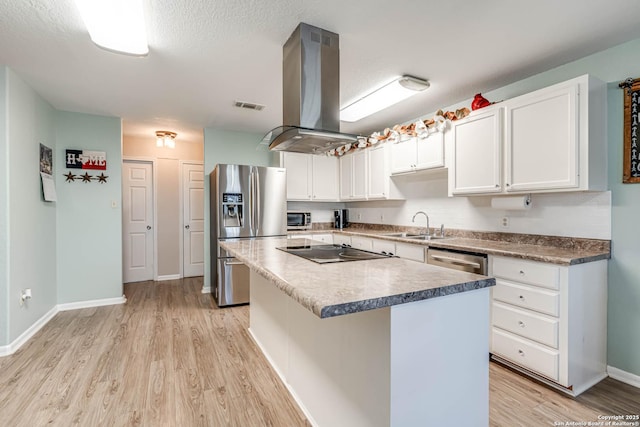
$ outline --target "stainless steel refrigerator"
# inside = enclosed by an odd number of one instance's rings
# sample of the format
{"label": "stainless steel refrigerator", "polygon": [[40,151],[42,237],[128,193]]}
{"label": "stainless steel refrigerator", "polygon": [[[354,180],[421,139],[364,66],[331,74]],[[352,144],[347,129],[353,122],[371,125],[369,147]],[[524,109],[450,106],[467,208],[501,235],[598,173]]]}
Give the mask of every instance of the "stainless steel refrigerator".
{"label": "stainless steel refrigerator", "polygon": [[218,164],[210,174],[211,267],[212,293],[219,307],[249,303],[249,268],[219,247],[219,242],[225,240],[248,239],[286,236],[286,172],[284,168],[279,168],[238,165]]}

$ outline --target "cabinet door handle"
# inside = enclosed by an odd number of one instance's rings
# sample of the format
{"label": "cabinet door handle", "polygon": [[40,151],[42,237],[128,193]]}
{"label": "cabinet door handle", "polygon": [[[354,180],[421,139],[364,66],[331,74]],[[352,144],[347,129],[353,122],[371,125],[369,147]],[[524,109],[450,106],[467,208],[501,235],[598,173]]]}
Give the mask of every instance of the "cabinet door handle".
{"label": "cabinet door handle", "polygon": [[151,230],[151,226],[149,225],[147,225],[146,229],[149,230]]}
{"label": "cabinet door handle", "polygon": [[523,350],[519,349],[518,352],[519,355],[523,357],[525,356],[525,352]]}
{"label": "cabinet door handle", "polygon": [[525,301],[523,300],[525,299],[523,295],[520,295],[519,298],[521,301]]}
{"label": "cabinet door handle", "polygon": [[521,275],[525,275],[525,272],[522,270],[520,270],[519,273]]}
{"label": "cabinet door handle", "polygon": [[496,183],[495,188],[499,188],[499,184],[497,184]]}
{"label": "cabinet door handle", "polygon": [[523,321],[519,321],[518,324],[519,326],[523,328],[525,327],[525,323]]}

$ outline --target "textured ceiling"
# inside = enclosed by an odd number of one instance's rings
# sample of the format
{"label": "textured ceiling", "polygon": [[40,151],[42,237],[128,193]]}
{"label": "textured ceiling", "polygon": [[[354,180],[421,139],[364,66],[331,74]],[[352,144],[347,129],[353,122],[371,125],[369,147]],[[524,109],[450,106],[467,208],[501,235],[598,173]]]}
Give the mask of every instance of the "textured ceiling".
{"label": "textured ceiling", "polygon": [[[528,3],[510,0],[460,0],[453,2],[426,0],[321,0],[145,0],[150,50],[148,57],[138,58],[110,53],[93,45],[71,0],[0,0],[0,63],[11,67],[57,109],[123,117],[127,134],[142,134],[161,128],[201,136],[203,127],[264,132],[282,123],[281,47],[300,21],[339,33],[341,49],[341,99],[344,104],[396,75],[409,74],[428,79],[432,87],[416,97],[355,123],[342,123],[343,132],[365,133],[432,112],[443,107],[617,44],[640,37],[640,8],[637,0],[543,0]],[[232,107],[235,100],[267,105],[261,113]]]}

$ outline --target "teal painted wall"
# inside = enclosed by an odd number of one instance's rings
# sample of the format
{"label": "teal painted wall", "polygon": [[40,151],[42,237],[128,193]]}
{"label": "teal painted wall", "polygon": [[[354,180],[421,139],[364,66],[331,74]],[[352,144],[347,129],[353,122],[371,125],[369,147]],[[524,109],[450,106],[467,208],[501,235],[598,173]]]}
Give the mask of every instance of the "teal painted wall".
{"label": "teal painted wall", "polygon": [[209,174],[216,164],[240,164],[262,166],[279,166],[279,155],[268,151],[263,147],[257,148],[264,135],[256,133],[228,131],[204,128],[204,160],[205,182],[205,251],[204,286],[208,287],[211,283],[210,255],[209,178]]}
{"label": "teal painted wall", "polygon": [[[55,110],[32,89],[12,70],[7,69],[6,78],[7,112],[8,174],[8,218],[9,222],[8,239],[9,243],[8,266],[8,315],[9,330],[8,341],[12,342],[55,306],[57,302],[56,269],[56,203],[43,201],[39,171],[39,144],[41,143],[53,149],[55,162]],[[21,307],[19,303],[21,291],[26,288],[31,288],[33,297]],[[54,177],[58,170],[54,168]]]}
{"label": "teal painted wall", "polygon": [[7,83],[6,78],[7,70],[5,66],[0,66],[0,347],[8,345],[8,268],[7,264],[8,252],[8,177],[8,154],[6,116],[7,105],[6,90]]}
{"label": "teal painted wall", "polygon": [[[58,303],[63,303],[120,297],[123,293],[122,281],[121,204],[122,195],[121,184],[121,120],[117,118],[59,111],[56,114],[56,134],[57,140],[56,161],[58,185],[58,220],[57,224],[58,240],[57,248],[58,258]],[[101,184],[95,181],[84,183],[77,181],[68,184],[62,175],[67,172],[64,155],[66,149],[80,149],[106,152],[108,182]],[[111,208],[112,201],[116,202],[117,208]],[[92,171],[89,175],[97,175],[100,171]]]}

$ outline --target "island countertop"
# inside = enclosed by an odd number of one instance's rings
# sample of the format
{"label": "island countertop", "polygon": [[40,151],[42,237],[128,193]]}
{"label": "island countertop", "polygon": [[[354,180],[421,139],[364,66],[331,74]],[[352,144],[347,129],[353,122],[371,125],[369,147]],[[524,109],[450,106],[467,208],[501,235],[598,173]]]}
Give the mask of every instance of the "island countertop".
{"label": "island countertop", "polygon": [[[392,258],[322,264],[318,264],[313,262],[277,249],[292,244],[305,244],[304,239],[265,238],[261,239],[241,240],[220,242],[220,246],[258,273],[314,314],[321,318],[332,317],[438,297],[494,286],[495,279],[475,274],[458,271],[398,258]],[[320,244],[317,242],[306,240],[306,244]]]}

